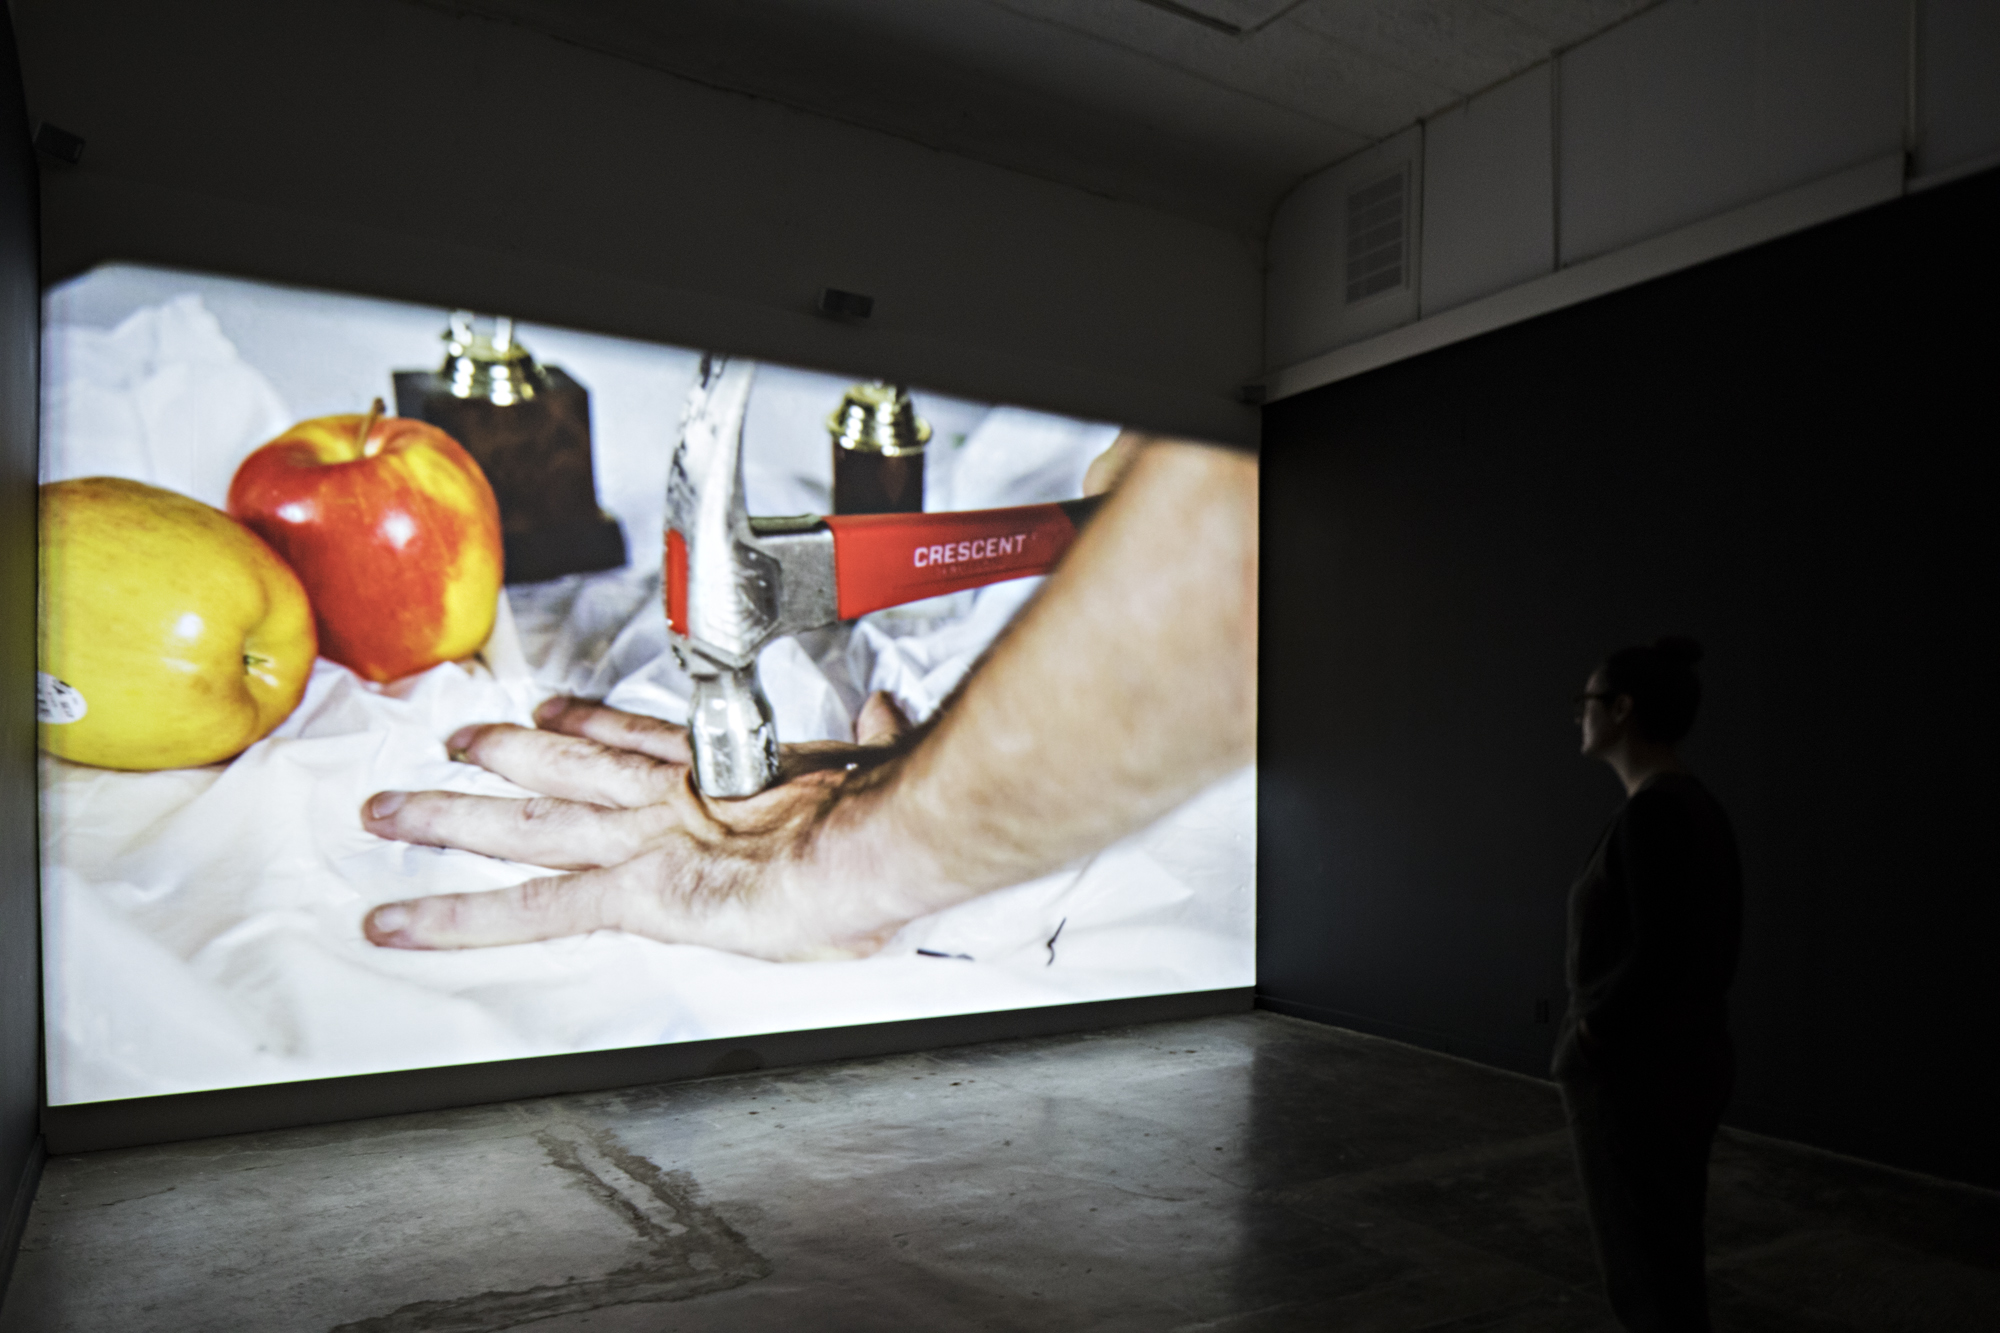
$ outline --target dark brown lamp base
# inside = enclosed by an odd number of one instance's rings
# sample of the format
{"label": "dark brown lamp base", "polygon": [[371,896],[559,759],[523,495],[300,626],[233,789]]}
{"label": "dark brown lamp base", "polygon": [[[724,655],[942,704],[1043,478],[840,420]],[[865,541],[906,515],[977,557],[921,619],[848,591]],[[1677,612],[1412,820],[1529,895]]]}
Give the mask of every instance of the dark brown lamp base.
{"label": "dark brown lamp base", "polygon": [[622,529],[616,518],[600,513],[595,520],[576,521],[557,526],[539,526],[517,530],[503,530],[505,580],[508,585],[539,582],[575,573],[590,573],[623,566],[627,560],[627,547]]}
{"label": "dark brown lamp base", "polygon": [[534,396],[501,403],[482,396],[455,396],[450,381],[438,372],[404,371],[393,374],[398,414],[434,424],[460,442],[480,465],[494,490],[502,518],[507,584],[538,582],[566,575],[615,568],[627,563],[626,543],[618,522],[600,509],[595,492],[588,391],[557,366],[536,368]]}

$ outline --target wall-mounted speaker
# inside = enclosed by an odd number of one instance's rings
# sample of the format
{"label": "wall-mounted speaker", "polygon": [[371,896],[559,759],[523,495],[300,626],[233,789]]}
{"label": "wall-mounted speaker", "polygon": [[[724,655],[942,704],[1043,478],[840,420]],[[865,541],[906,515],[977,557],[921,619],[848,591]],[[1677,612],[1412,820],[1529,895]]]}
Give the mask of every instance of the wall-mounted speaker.
{"label": "wall-mounted speaker", "polygon": [[829,316],[842,319],[865,320],[871,316],[874,301],[871,296],[828,287],[822,290],[818,303],[820,312]]}

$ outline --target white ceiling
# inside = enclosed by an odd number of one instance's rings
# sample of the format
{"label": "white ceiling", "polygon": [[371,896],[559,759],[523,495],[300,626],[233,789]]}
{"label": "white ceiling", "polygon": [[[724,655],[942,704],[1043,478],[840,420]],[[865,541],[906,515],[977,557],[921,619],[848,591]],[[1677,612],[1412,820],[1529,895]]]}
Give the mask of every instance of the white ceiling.
{"label": "white ceiling", "polygon": [[1302,177],[1643,10],[1659,0],[752,0],[419,0],[438,8],[505,21],[658,70],[894,134],[923,144],[1259,235],[1276,204]]}

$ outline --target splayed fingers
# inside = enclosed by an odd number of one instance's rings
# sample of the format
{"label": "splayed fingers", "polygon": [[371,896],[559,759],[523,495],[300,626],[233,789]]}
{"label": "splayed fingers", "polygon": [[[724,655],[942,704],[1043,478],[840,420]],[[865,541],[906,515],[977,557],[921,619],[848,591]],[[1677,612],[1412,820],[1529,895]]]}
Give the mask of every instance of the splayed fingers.
{"label": "splayed fingers", "polygon": [[543,702],[535,711],[535,722],[540,730],[584,738],[610,748],[638,753],[667,763],[685,765],[692,760],[685,727],[585,700],[557,695]]}
{"label": "splayed fingers", "polygon": [[867,912],[853,913],[835,930],[793,890],[788,877],[771,875],[769,866],[702,847],[692,838],[676,838],[669,844],[618,866],[529,881],[511,888],[479,893],[445,895],[386,904],[373,910],[363,923],[367,938],[379,946],[423,950],[461,949],[532,942],[615,928],[665,942],[703,945],[776,961],[855,958],[874,953],[901,922]]}
{"label": "splayed fingers", "polygon": [[870,791],[904,751],[912,726],[886,695],[876,694],[860,710],[856,743],[826,742],[786,747],[784,781],[740,801],[705,799],[691,785],[683,729],[576,699],[553,699],[537,711],[538,730],[500,724],[464,728],[447,743],[454,758],[479,765],[545,795],[520,801],[439,791],[377,793],[363,808],[363,826],[378,836],[579,872],[533,880],[506,890],[387,903],[369,914],[363,930],[376,945],[411,949],[453,949],[526,942],[614,927],[668,942],[700,944],[776,960],[855,957],[875,952],[914,911],[882,892],[874,863],[835,870],[813,863],[817,835],[836,805]]}
{"label": "splayed fingers", "polygon": [[576,735],[503,724],[464,727],[445,743],[451,758],[477,765],[541,794],[603,806],[637,808],[670,799],[685,785],[686,766]]}
{"label": "splayed fingers", "polygon": [[687,813],[684,801],[668,800],[636,809],[618,809],[547,796],[524,800],[435,791],[409,793],[392,791],[375,794],[363,805],[362,826],[377,836],[411,843],[471,851],[497,858],[562,869],[581,869],[614,865],[633,858],[682,825]]}
{"label": "splayed fingers", "polygon": [[368,914],[363,925],[365,936],[377,946],[421,950],[460,949],[529,942],[588,932],[619,925],[608,891],[615,887],[611,877],[600,872],[534,879],[506,889],[478,893],[441,895],[381,905]]}

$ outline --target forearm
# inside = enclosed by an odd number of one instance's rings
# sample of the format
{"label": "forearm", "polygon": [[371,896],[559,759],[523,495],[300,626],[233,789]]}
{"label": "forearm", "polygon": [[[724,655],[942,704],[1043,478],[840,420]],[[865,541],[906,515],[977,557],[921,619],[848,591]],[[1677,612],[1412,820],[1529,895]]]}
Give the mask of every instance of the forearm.
{"label": "forearm", "polygon": [[1211,447],[1163,441],[1150,444],[1042,590],[934,727],[850,813],[852,824],[827,833],[878,843],[878,866],[904,847],[914,877],[904,887],[925,911],[1053,871],[1148,824],[1253,756],[1256,711],[1257,463],[1249,457]]}

